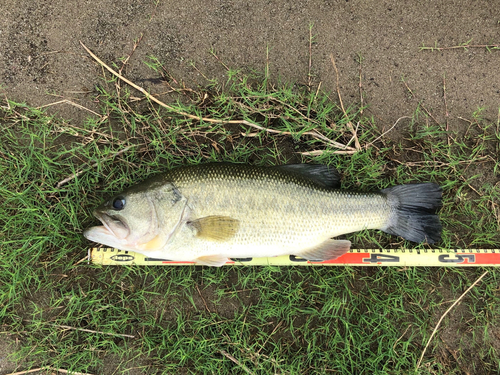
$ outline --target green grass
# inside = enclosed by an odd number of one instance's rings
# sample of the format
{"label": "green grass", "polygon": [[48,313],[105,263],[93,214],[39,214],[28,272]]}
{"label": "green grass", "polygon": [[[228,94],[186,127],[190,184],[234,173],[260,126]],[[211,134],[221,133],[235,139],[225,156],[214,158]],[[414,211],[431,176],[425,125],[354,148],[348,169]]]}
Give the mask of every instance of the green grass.
{"label": "green grass", "polygon": [[[0,338],[19,341],[10,351],[19,371],[45,366],[95,374],[217,374],[234,373],[273,374],[391,374],[414,373],[418,359],[440,316],[484,270],[439,268],[379,268],[224,267],[104,267],[81,262],[91,244],[82,237],[82,230],[95,222],[90,211],[106,197],[139,180],[178,165],[214,161],[229,161],[268,165],[295,162],[328,163],[342,172],[344,189],[373,190],[408,182],[435,181],[444,187],[444,203],[440,214],[444,225],[442,248],[496,248],[499,242],[498,124],[487,122],[478,111],[456,131],[445,132],[445,124],[436,124],[417,104],[413,118],[400,126],[398,141],[382,136],[375,121],[361,115],[358,107],[346,108],[348,120],[330,95],[296,85],[272,85],[268,73],[262,76],[229,70],[227,82],[209,81],[205,87],[188,90],[180,84],[164,101],[178,110],[203,118],[248,120],[267,128],[291,133],[283,136],[245,126],[193,120],[148,103],[131,101],[125,87],[120,98],[112,91],[113,79],[104,80],[96,96],[102,106],[102,116],[76,125],[23,104],[5,101],[1,110],[0,165]],[[417,374],[494,373],[500,371],[499,272],[493,269],[444,320]],[[358,247],[373,246],[387,247],[416,246],[377,231],[366,231],[346,236]],[[332,140],[348,145],[352,137],[347,121],[354,123],[362,150],[352,155],[335,154],[336,148],[303,133],[315,131]],[[156,59],[149,63],[160,74],[167,74]],[[76,173],[75,177],[58,187],[60,182]],[[315,157],[300,153],[316,151]]]}

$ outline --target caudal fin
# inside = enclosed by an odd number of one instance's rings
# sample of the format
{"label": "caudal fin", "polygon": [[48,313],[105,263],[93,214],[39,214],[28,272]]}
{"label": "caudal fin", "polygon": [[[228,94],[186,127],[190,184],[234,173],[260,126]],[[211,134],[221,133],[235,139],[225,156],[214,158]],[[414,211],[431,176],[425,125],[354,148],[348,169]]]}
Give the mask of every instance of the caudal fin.
{"label": "caudal fin", "polygon": [[418,184],[401,185],[381,190],[381,193],[385,194],[388,202],[391,207],[391,215],[387,224],[382,230],[387,233],[399,236],[411,241],[419,243],[424,242],[431,244],[440,240],[442,228],[439,218],[435,213],[437,209],[441,206],[442,192],[441,187],[433,183],[422,183]]}

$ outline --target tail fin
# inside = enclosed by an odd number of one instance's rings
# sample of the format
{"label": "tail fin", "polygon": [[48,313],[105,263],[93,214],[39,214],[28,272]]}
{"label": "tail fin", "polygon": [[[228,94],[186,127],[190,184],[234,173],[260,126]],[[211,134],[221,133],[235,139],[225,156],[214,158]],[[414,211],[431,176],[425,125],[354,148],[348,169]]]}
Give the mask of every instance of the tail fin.
{"label": "tail fin", "polygon": [[401,185],[381,190],[381,193],[386,195],[388,203],[391,207],[391,215],[387,224],[382,230],[387,233],[399,236],[414,242],[426,242],[431,244],[440,240],[442,228],[439,218],[435,213],[441,205],[442,191],[441,187],[433,183],[422,183],[418,184]]}

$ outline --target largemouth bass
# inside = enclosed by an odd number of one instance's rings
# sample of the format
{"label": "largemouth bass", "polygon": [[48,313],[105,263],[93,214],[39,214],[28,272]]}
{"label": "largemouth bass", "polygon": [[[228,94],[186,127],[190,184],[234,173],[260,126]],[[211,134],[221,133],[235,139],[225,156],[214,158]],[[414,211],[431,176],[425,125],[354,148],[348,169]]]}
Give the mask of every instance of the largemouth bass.
{"label": "largemouth bass", "polygon": [[434,183],[422,183],[396,186],[372,193],[353,192],[338,190],[339,176],[335,170],[325,165],[296,164],[273,167],[263,167],[226,163],[212,163],[176,168],[131,187],[99,206],[93,213],[104,225],[89,228],[83,234],[88,239],[114,248],[141,253],[149,257],[179,261],[192,261],[202,265],[221,266],[230,258],[265,257],[285,255],[295,255],[311,260],[335,259],[349,251],[351,241],[331,239],[343,234],[369,229],[378,229],[414,242],[434,243],[440,239],[441,225],[435,211],[441,204],[442,189]]}

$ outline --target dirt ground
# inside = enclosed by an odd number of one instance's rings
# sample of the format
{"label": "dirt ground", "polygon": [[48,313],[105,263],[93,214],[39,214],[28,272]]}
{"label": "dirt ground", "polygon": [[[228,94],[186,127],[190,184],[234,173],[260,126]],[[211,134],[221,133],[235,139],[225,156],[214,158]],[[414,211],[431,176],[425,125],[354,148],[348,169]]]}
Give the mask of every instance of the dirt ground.
{"label": "dirt ground", "polygon": [[[312,66],[313,84],[327,91],[335,91],[335,74],[329,56],[334,55],[340,75],[340,88],[346,105],[360,103],[360,77],[364,100],[380,128],[389,128],[399,117],[412,115],[421,100],[439,121],[444,121],[447,111],[451,130],[466,126],[459,117],[469,118],[480,106],[484,117],[496,122],[499,116],[500,98],[500,51],[480,47],[449,49],[438,51],[420,50],[421,46],[451,47],[467,42],[476,45],[500,44],[500,18],[497,1],[487,0],[470,1],[462,0],[420,1],[340,0],[276,1],[262,0],[243,2],[228,0],[183,1],[163,0],[2,0],[0,22],[0,93],[12,100],[40,107],[66,98],[91,110],[98,110],[97,104],[92,101],[96,85],[102,84],[102,70],[81,47],[80,40],[106,62],[121,67],[121,61],[134,51],[123,70],[124,76],[154,92],[165,91],[157,75],[143,63],[150,54],[159,58],[176,79],[184,80],[188,86],[208,83],[201,74],[224,81],[226,70],[209,52],[212,48],[224,64],[234,68],[263,71],[268,60],[272,79],[307,85],[309,60],[309,26],[313,24]],[[90,113],[68,104],[50,105],[49,110],[74,123],[81,122]],[[0,336],[0,372],[9,370],[11,365],[5,358],[11,343]],[[416,96],[411,98],[401,78],[403,77]]]}
{"label": "dirt ground", "polygon": [[[91,101],[95,85],[102,83],[101,69],[89,57],[78,42],[83,42],[107,63],[117,63],[131,54],[136,40],[143,36],[123,72],[129,78],[154,92],[164,91],[164,85],[151,83],[150,79],[159,78],[143,63],[149,54],[158,57],[175,77],[186,81],[187,85],[207,83],[193,67],[192,62],[206,77],[224,79],[226,70],[208,51],[214,49],[221,60],[230,67],[264,71],[268,46],[271,77],[288,82],[307,83],[309,52],[309,25],[313,23],[312,67],[313,83],[328,91],[335,89],[335,76],[329,56],[334,54],[341,77],[340,85],[346,103],[359,103],[359,73],[361,67],[362,89],[373,114],[381,127],[392,125],[399,117],[413,114],[418,99],[422,101],[438,120],[443,120],[446,113],[443,97],[443,78],[446,77],[446,99],[451,128],[463,125],[456,117],[469,117],[479,107],[485,107],[484,116],[496,121],[500,99],[499,51],[488,52],[485,48],[454,49],[439,51],[419,51],[421,45],[446,47],[468,42],[479,45],[499,43],[500,19],[494,1],[482,0],[473,2],[462,0],[430,1],[314,0],[297,2],[289,1],[261,1],[243,2],[220,0],[193,1],[149,0],[63,0],[2,0],[0,23],[0,81],[3,94],[11,99],[38,106],[68,99],[95,110],[97,105]],[[76,123],[88,116],[88,112],[63,103],[50,109]],[[417,98],[409,98],[408,92],[401,80],[403,76]]]}

